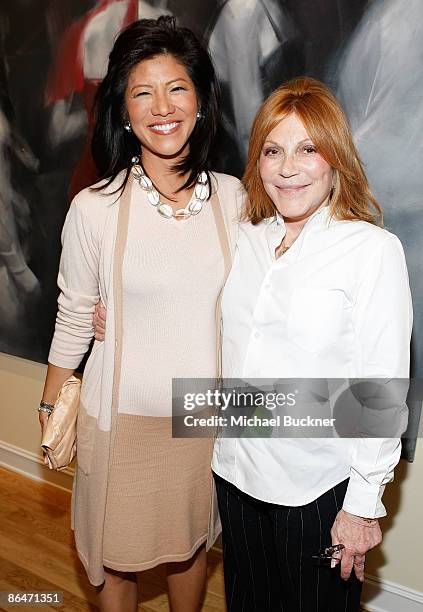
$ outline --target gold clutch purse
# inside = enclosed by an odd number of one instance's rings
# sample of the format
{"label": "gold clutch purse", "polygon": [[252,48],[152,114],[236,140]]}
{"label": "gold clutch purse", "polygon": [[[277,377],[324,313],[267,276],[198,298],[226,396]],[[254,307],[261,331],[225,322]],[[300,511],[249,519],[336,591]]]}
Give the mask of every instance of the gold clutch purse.
{"label": "gold clutch purse", "polygon": [[66,380],[62,386],[52,412],[48,419],[47,424],[42,437],[42,447],[48,459],[48,468],[59,471],[64,469],[69,465],[76,454],[76,428],[80,396],[81,380],[73,376]]}

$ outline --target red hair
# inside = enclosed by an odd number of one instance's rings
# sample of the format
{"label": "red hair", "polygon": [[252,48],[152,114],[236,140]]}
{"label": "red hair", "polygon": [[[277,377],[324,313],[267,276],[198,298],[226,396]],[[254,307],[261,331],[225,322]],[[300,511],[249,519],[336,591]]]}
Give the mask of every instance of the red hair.
{"label": "red hair", "polygon": [[270,132],[289,114],[295,113],[302,122],[318,152],[334,170],[334,188],[329,203],[331,215],[339,220],[362,220],[375,224],[382,224],[382,210],[371,191],[354,143],[348,121],[340,105],[330,90],[321,81],[308,77],[299,77],[285,83],[272,93],[260,108],[255,118],[251,132],[248,155],[243,183],[249,196],[243,214],[243,219],[255,224],[275,214],[275,206],[265,190],[259,172],[259,160],[264,143]]}

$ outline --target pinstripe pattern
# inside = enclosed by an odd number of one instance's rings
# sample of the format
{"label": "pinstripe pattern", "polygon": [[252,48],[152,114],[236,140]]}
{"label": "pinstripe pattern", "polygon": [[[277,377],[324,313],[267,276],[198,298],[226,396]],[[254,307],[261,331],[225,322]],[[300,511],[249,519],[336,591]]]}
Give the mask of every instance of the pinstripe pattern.
{"label": "pinstripe pattern", "polygon": [[[277,541],[278,537],[278,525],[279,515],[277,512],[275,515],[274,527],[275,525],[274,532],[274,541]],[[281,612],[284,612],[285,608],[282,597],[280,597],[280,606]]]}
{"label": "pinstripe pattern", "polygon": [[[262,522],[262,518],[260,514],[257,519],[259,519],[260,533],[262,543],[264,562],[265,560],[266,575],[268,585],[270,583],[269,574],[269,570],[267,562],[266,548],[263,535]],[[270,588],[268,591],[268,604],[270,610],[271,603],[271,599]]]}
{"label": "pinstripe pattern", "polygon": [[298,571],[299,578],[299,587],[298,591],[299,595],[298,594],[299,600],[299,612],[302,612],[302,562],[303,550],[304,530],[304,526],[302,510],[301,508],[299,509],[301,521],[301,530],[300,551],[299,573]]}
{"label": "pinstripe pattern", "polygon": [[291,512],[291,508],[289,508],[286,518],[285,541],[285,554],[286,566],[290,583],[292,583],[292,579],[289,560],[289,552],[288,543],[289,535],[288,537],[289,531],[289,517]]}
{"label": "pinstripe pattern", "polygon": [[348,608],[349,591],[346,591],[345,603],[344,612],[347,612]]}
{"label": "pinstripe pattern", "polygon": [[339,567],[333,570],[326,566],[317,567],[311,557],[322,548],[331,544],[330,530],[346,491],[347,481],[338,485],[313,502],[302,507],[285,507],[259,501],[245,494],[229,483],[217,477],[216,485],[223,530],[225,586],[228,612],[358,612],[362,584],[354,577],[346,582],[340,578]]}
{"label": "pinstripe pattern", "polygon": [[253,597],[254,606],[256,606],[256,597],[255,595],[256,591],[255,586],[254,575],[248,542],[245,528],[244,515],[244,509],[245,507],[242,503],[241,508],[241,517],[245,546],[249,563],[251,579],[251,582]]}
{"label": "pinstripe pattern", "polygon": [[[226,495],[226,512],[227,520],[229,528],[229,533],[230,541],[231,541],[233,537],[231,524],[229,512],[229,493],[227,490]],[[236,582],[237,578],[237,576],[235,572],[233,575],[233,581],[231,590],[231,594],[229,602],[229,609],[231,609],[234,599]],[[226,537],[223,541],[225,547],[226,539]]]}
{"label": "pinstripe pattern", "polygon": [[[315,502],[318,516],[319,524],[319,550],[323,549],[322,548],[322,524],[319,507],[319,502],[318,498]],[[320,576],[320,572],[317,572],[316,591],[316,606],[315,608],[317,612],[319,611],[319,592]]]}
{"label": "pinstripe pattern", "polygon": [[335,502],[336,507],[336,511],[339,512],[339,508],[340,509],[338,505],[338,502],[336,493],[335,488],[332,488],[332,490]]}

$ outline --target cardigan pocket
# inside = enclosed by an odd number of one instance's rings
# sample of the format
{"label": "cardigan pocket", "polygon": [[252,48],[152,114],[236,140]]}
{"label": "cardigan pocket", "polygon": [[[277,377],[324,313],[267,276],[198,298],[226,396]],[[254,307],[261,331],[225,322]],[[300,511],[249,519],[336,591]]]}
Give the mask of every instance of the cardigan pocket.
{"label": "cardigan pocket", "polygon": [[77,462],[78,466],[85,475],[89,475],[91,468],[93,453],[94,439],[96,427],[96,418],[88,414],[82,403],[80,401],[77,423]]}

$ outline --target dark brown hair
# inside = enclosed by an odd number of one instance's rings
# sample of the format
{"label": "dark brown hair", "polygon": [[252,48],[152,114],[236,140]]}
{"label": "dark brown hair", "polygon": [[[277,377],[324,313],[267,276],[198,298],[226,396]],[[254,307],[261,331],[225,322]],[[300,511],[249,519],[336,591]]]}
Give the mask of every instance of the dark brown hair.
{"label": "dark brown hair", "polygon": [[110,184],[123,169],[127,171],[122,187],[126,184],[130,169],[132,157],[140,155],[140,143],[134,134],[123,129],[123,125],[126,117],[125,92],[130,72],[141,61],[168,54],[172,56],[185,67],[194,84],[202,115],[198,120],[189,139],[189,150],[184,159],[174,167],[175,172],[189,176],[181,189],[193,186],[200,172],[209,169],[209,154],[217,130],[219,99],[219,86],[211,58],[207,50],[190,29],[178,26],[174,17],[162,16],[157,19],[144,19],[134,22],[122,31],[116,40],[110,55],[107,74],[98,89],[95,104],[95,114],[96,120],[92,143],[93,156],[101,178],[108,180],[101,188]]}

